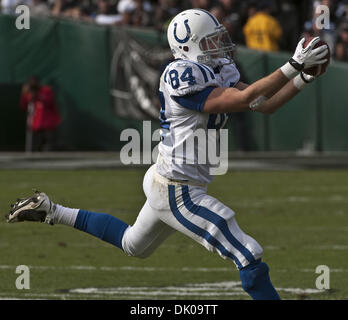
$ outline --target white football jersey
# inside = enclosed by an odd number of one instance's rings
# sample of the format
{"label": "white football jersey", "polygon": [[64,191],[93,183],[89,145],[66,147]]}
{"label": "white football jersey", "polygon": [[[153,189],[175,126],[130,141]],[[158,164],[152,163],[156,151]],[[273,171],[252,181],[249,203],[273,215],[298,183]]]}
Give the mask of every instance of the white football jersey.
{"label": "white football jersey", "polygon": [[[234,64],[222,65],[215,68],[187,60],[175,60],[167,66],[160,78],[159,95],[161,106],[160,116],[161,134],[161,140],[159,144],[159,155],[156,163],[158,173],[167,178],[182,181],[188,180],[202,184],[209,183],[213,178],[210,174],[211,165],[206,153],[208,136],[208,129],[217,130],[216,139],[219,139],[218,131],[226,124],[227,114],[210,114],[201,112],[205,101],[212,90],[217,87],[232,87],[236,85],[240,78],[239,72]],[[205,142],[201,139],[206,137]],[[219,146],[218,140],[215,145]]]}

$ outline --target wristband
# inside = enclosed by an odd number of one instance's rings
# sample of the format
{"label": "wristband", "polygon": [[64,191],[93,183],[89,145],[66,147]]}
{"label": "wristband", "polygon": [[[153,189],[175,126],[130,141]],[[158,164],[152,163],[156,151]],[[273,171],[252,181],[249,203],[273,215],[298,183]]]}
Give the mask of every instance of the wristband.
{"label": "wristband", "polygon": [[301,64],[296,61],[292,58],[290,58],[289,63],[298,71],[302,71],[304,68],[304,63]]}
{"label": "wristband", "polygon": [[295,87],[299,90],[302,90],[307,83],[309,83],[309,82],[305,80],[301,74],[299,74],[293,79],[293,83]]}
{"label": "wristband", "polygon": [[297,74],[298,70],[289,62],[285,63],[280,69],[283,73],[289,80],[291,79]]}

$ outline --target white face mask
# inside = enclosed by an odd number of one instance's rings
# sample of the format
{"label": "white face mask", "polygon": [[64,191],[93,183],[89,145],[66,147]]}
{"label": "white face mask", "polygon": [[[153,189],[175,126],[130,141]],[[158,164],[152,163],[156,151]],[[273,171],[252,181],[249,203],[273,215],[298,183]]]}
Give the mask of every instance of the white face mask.
{"label": "white face mask", "polygon": [[197,57],[198,58],[198,62],[210,65],[225,64],[229,64],[233,62],[233,52],[236,46],[232,42],[228,33],[224,27],[218,31],[213,34],[207,36],[202,39],[199,44],[201,50],[203,54]]}

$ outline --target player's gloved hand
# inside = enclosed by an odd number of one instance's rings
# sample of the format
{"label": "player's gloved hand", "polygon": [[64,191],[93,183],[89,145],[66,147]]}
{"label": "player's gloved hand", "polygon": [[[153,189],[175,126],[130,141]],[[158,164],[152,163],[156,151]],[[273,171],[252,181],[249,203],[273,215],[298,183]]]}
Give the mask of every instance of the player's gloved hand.
{"label": "player's gloved hand", "polygon": [[296,48],[295,52],[293,56],[288,62],[298,71],[302,71],[303,69],[311,66],[325,63],[328,60],[323,58],[328,54],[328,49],[326,45],[323,45],[317,48],[313,47],[320,41],[320,37],[314,37],[304,49],[303,45],[305,41],[305,38],[302,38],[299,42]]}
{"label": "player's gloved hand", "polygon": [[326,62],[327,62],[328,59],[324,57],[328,54],[328,49],[327,45],[323,45],[317,48],[312,49],[310,54],[308,56],[304,64],[305,69],[306,68],[316,65],[322,64]]}

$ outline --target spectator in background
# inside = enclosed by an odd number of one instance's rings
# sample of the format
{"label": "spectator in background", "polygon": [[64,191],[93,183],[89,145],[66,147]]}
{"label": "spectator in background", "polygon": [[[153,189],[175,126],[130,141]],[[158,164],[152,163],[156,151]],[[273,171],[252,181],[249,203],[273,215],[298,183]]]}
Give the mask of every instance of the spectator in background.
{"label": "spectator in background", "polygon": [[247,22],[243,28],[243,32],[244,34],[247,47],[254,49],[268,51],[279,51],[279,42],[281,38],[282,34],[282,28],[278,21],[274,17],[270,15],[271,2],[264,0],[258,2],[257,7],[257,11],[255,14],[248,18]]}
{"label": "spectator in background", "polygon": [[[322,0],[320,1],[314,1],[313,5],[313,9],[312,22],[313,36],[320,36],[321,39],[327,42],[328,46],[329,46],[331,55],[333,55],[335,49],[336,37],[336,28],[334,11],[334,2],[331,0]],[[324,26],[322,29],[321,23],[317,23],[317,18],[321,19],[319,21],[323,20],[320,18],[321,12],[316,11],[318,5],[324,5],[328,7],[330,11],[330,22],[328,27]]]}
{"label": "spectator in background", "polygon": [[153,26],[154,22],[152,16],[152,7],[150,2],[145,0],[120,0],[117,6],[118,13],[122,15],[122,24],[126,25],[137,26]]}
{"label": "spectator in background", "polygon": [[210,9],[210,13],[218,19],[216,20],[223,22],[226,16],[225,12],[224,11],[222,6],[220,5],[215,5]]}
{"label": "spectator in background", "polygon": [[241,26],[241,22],[239,13],[236,12],[230,13],[224,10],[224,8],[221,4],[217,4],[211,8],[210,13],[214,15],[225,27],[228,32],[233,43],[240,43],[243,41],[243,37],[241,31],[242,27]]}
{"label": "spectator in background", "polygon": [[71,11],[74,11],[74,8],[79,7],[81,3],[80,4],[78,0],[55,0],[51,13],[56,16],[61,15],[65,16],[66,17],[70,17],[71,15],[75,15],[76,17],[76,11],[75,14],[72,14]]}
{"label": "spectator in background", "polygon": [[33,16],[49,16],[51,13],[49,6],[46,0],[33,0],[31,5],[29,6],[30,10],[30,15]]}
{"label": "spectator in background", "polygon": [[301,31],[301,26],[299,14],[298,9],[295,4],[293,0],[279,0],[276,2],[278,11],[276,17],[280,24],[282,28],[283,33],[281,38],[279,42],[280,49],[284,51],[294,51],[296,47],[299,40],[299,36]]}
{"label": "spectator in background", "polygon": [[53,15],[57,15],[57,14],[62,17],[71,19],[84,21],[88,22],[92,22],[94,20],[91,16],[91,9],[86,1],[64,0],[58,0],[59,5],[58,6],[54,6],[52,12]]}
{"label": "spectator in background", "polygon": [[108,25],[113,24],[117,24],[121,22],[122,20],[122,15],[118,14],[111,9],[113,9],[109,1],[107,0],[98,0],[97,5],[97,12],[95,16],[95,22],[98,24]]}
{"label": "spectator in background", "polygon": [[55,131],[61,121],[61,119],[55,102],[54,93],[51,87],[46,85],[41,85],[38,77],[32,76],[27,83],[23,84],[20,100],[20,106],[23,111],[27,112],[27,134],[27,140],[30,135],[29,151],[50,151],[54,149],[54,137]]}
{"label": "spectator in background", "polygon": [[348,62],[348,17],[347,20],[343,21],[339,27],[339,32],[334,54],[335,59],[342,61]]}
{"label": "spectator in background", "polygon": [[180,12],[178,1],[179,0],[159,0],[159,2],[157,6],[156,6],[154,10],[155,18],[155,28],[160,31],[166,31],[167,28],[172,18]]}
{"label": "spectator in background", "polygon": [[227,16],[234,13],[240,13],[241,9],[241,1],[235,0],[218,0],[218,3],[222,8],[226,16]]}
{"label": "spectator in background", "polygon": [[57,16],[61,14],[63,11],[63,7],[65,3],[65,0],[55,0],[55,1],[52,8],[51,13],[53,16]]}
{"label": "spectator in background", "polygon": [[308,22],[305,22],[303,30],[300,36],[300,38],[304,38],[303,37],[307,39],[308,38],[313,37],[315,36],[314,31],[312,27],[312,22],[310,21],[306,21]]}
{"label": "spectator in background", "polygon": [[251,17],[256,14],[258,10],[257,2],[256,0],[254,1],[250,1],[247,7],[247,17],[248,17],[247,19]]}
{"label": "spectator in background", "polygon": [[348,19],[348,0],[342,0],[344,1],[339,1],[339,3],[337,5],[336,12],[335,10],[335,15],[337,19],[338,24],[339,24],[345,20]]}
{"label": "spectator in background", "polygon": [[148,27],[153,26],[155,25],[153,20],[152,13],[152,7],[150,2],[149,1],[141,0],[134,0],[136,7],[134,11],[132,12],[132,16],[131,25],[135,26],[136,27],[142,27],[140,26]]}
{"label": "spectator in background", "polygon": [[189,8],[198,8],[203,9],[209,11],[213,5],[213,1],[211,0],[190,0],[190,4]]}
{"label": "spectator in background", "polygon": [[19,0],[0,0],[1,6],[1,12],[4,14],[13,14],[15,13],[15,9],[19,2]]}
{"label": "spectator in background", "polygon": [[132,13],[136,8],[135,2],[132,0],[120,0],[117,6],[117,10],[118,12],[122,17],[121,23],[125,25],[130,25],[132,20]]}

